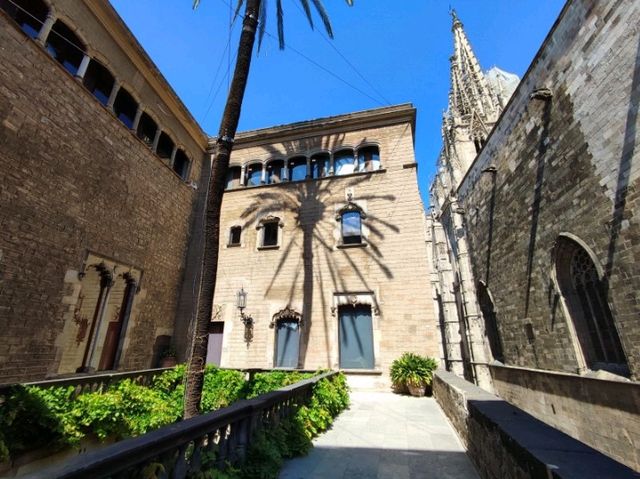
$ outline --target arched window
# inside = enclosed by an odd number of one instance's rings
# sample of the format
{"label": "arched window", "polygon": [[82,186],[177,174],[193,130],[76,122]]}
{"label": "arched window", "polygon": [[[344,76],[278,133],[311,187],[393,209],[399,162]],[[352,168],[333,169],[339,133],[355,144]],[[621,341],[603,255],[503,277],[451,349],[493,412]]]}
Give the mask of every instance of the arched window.
{"label": "arched window", "polygon": [[504,362],[504,357],[494,306],[491,296],[488,289],[484,283],[480,282],[477,288],[478,300],[485,324],[485,334],[487,337],[493,358],[498,361]]}
{"label": "arched window", "polygon": [[226,180],[226,188],[224,188],[228,190],[232,189],[237,188],[240,186],[241,171],[241,167],[237,166],[233,166],[228,168]]}
{"label": "arched window", "polygon": [[228,247],[229,246],[239,246],[241,243],[241,237],[242,227],[240,226],[234,226],[230,228]]}
{"label": "arched window", "polygon": [[134,121],[138,107],[138,104],[132,96],[126,89],[121,87],[118,92],[114,101],[113,110],[117,118],[129,129],[133,128]]}
{"label": "arched window", "polygon": [[158,128],[157,123],[144,111],[141,116],[139,121],[138,126],[136,133],[137,137],[143,141],[147,146],[152,147]]}
{"label": "arched window", "polygon": [[288,163],[289,167],[289,177],[290,181],[297,181],[304,180],[307,176],[307,172],[306,157],[296,157],[291,159],[290,159]]}
{"label": "arched window", "polygon": [[54,24],[46,42],[45,47],[49,53],[73,75],[77,73],[79,67],[85,54],[85,46],[73,31],[63,22],[59,20]]}
{"label": "arched window", "polygon": [[42,25],[45,21],[49,11],[48,6],[41,0],[0,0],[0,8],[6,12],[9,16],[15,20],[23,31],[30,37],[35,39],[41,29]]}
{"label": "arched window", "polygon": [[368,172],[378,170],[380,167],[380,163],[379,150],[377,146],[366,146],[358,150],[358,172]]}
{"label": "arched window", "polygon": [[170,136],[166,132],[162,132],[160,135],[156,150],[156,154],[161,158],[166,160],[170,160],[174,147],[174,143]]}
{"label": "arched window", "polygon": [[83,79],[83,84],[102,104],[106,106],[110,95],[114,85],[114,77],[108,69],[95,60],[91,59]]}
{"label": "arched window", "polygon": [[347,205],[340,210],[336,216],[336,220],[341,222],[341,239],[343,245],[356,244],[363,244],[362,225],[362,219],[366,218],[366,216],[362,209],[354,203],[350,201]]}
{"label": "arched window", "polygon": [[190,161],[186,154],[182,149],[178,149],[175,156],[173,165],[172,166],[174,171],[183,179],[187,178],[190,162]]}
{"label": "arched window", "polygon": [[349,174],[354,172],[355,166],[355,160],[353,150],[347,149],[338,152],[334,154],[334,165],[335,175],[344,175]]}
{"label": "arched window", "polygon": [[287,307],[274,315],[271,326],[275,328],[275,355],[274,366],[284,368],[298,368],[300,332],[302,320],[302,315]]}
{"label": "arched window", "polygon": [[329,175],[330,163],[330,155],[327,153],[321,153],[311,156],[311,178],[319,178],[324,177]]}
{"label": "arched window", "polygon": [[284,172],[284,160],[272,160],[267,163],[266,180],[266,184],[273,184],[282,182],[284,180],[283,176]]}
{"label": "arched window", "polygon": [[258,186],[261,184],[262,174],[262,163],[255,163],[250,165],[246,169],[246,179],[245,184],[248,186]]}
{"label": "arched window", "polygon": [[595,264],[588,252],[577,242],[562,235],[557,242],[555,252],[557,281],[569,312],[570,318],[574,325],[583,354],[589,368],[594,369],[606,369],[623,374],[627,373],[627,361],[610,311],[601,279]]}

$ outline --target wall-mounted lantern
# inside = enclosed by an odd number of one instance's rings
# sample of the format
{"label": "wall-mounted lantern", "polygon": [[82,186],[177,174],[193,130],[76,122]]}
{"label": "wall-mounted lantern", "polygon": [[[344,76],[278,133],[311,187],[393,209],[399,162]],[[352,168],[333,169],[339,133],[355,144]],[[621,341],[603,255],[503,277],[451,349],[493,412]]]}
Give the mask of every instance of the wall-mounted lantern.
{"label": "wall-mounted lantern", "polygon": [[236,302],[236,306],[240,312],[240,318],[245,327],[245,331],[244,338],[247,345],[252,341],[253,337],[253,329],[254,321],[252,317],[244,313],[244,310],[246,307],[247,294],[242,287],[237,293]]}

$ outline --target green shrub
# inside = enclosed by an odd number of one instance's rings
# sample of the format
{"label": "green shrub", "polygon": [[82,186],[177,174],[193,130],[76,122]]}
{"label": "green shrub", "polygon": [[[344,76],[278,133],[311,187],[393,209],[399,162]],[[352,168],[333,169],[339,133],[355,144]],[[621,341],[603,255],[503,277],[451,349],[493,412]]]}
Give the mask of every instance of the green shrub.
{"label": "green shrub", "polygon": [[201,412],[208,412],[225,407],[236,401],[244,398],[245,381],[243,372],[232,370],[222,370],[214,366],[206,366],[205,375],[201,403]]}
{"label": "green shrub", "polygon": [[265,393],[273,391],[282,387],[290,385],[313,376],[318,373],[303,373],[295,371],[270,371],[272,372],[257,373],[247,387],[246,398],[253,398]]}
{"label": "green shrub", "polygon": [[425,385],[430,385],[433,378],[433,373],[437,367],[437,363],[435,359],[428,357],[421,356],[417,354],[407,352],[393,362],[390,369],[390,376],[394,387],[402,389],[405,385],[412,385],[416,386]]}
{"label": "green shrub", "polygon": [[[185,373],[185,367],[181,365],[154,378],[149,386],[142,386],[131,380],[123,380],[103,390],[85,393],[73,398],[74,387],[59,387],[45,388],[16,386],[0,406],[0,461],[5,461],[17,454],[42,447],[63,447],[77,444],[82,437],[92,433],[100,439],[111,437],[116,439],[140,435],[179,420],[182,415]],[[349,400],[345,375],[339,374],[314,384],[312,398],[307,405],[300,406],[294,414],[273,427],[260,430],[249,448],[246,461],[241,468],[228,467],[225,471],[216,471],[214,458],[204,462],[203,472],[192,477],[199,479],[275,478],[284,458],[307,454],[311,446],[311,439],[330,426],[335,416],[348,406]],[[242,372],[208,366],[205,371],[201,410],[207,412],[226,406],[240,399],[256,396],[291,384],[315,375],[311,373],[277,371],[257,374],[251,383],[246,381]],[[144,473],[153,478],[157,473],[150,469]]]}

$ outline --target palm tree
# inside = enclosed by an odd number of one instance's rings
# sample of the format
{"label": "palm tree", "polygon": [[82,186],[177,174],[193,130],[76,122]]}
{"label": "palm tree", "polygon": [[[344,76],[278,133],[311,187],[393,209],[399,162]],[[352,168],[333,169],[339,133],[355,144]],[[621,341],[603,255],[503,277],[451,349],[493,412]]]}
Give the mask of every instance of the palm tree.
{"label": "palm tree", "polygon": [[[220,213],[225,181],[231,153],[238,124],[257,32],[258,32],[258,49],[265,33],[267,9],[267,0],[245,0],[238,0],[236,8],[236,16],[245,3],[245,11],[234,72],[216,142],[216,148],[207,193],[207,201],[204,220],[204,245],[199,293],[197,297],[197,314],[193,331],[194,337],[188,360],[184,410],[184,417],[188,418],[198,415],[204,376],[204,370],[208,339],[208,326],[212,312],[213,297],[217,274],[220,224]],[[327,34],[333,39],[333,33],[328,15],[321,0],[299,0],[311,27],[313,27],[311,4],[320,16]],[[276,0],[276,6],[279,48],[284,49],[285,45],[284,36],[282,0]],[[194,0],[193,7],[197,7],[201,0]],[[349,6],[353,6],[353,0],[345,0]]]}

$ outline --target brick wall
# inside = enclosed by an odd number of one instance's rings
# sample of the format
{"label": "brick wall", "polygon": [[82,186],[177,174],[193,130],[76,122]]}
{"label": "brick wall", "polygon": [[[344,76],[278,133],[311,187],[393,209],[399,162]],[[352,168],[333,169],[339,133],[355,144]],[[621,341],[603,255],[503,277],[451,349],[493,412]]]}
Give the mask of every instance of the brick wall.
{"label": "brick wall", "polygon": [[[195,194],[193,190],[101,105],[39,46],[24,36],[5,15],[0,14],[0,327],[3,331],[0,349],[0,380],[4,382],[41,379],[58,371],[65,323],[64,317],[70,306],[65,298],[73,296],[72,285],[64,281],[81,269],[89,251],[142,271],[140,298],[144,298],[134,323],[128,332],[128,349],[124,353],[122,366],[127,369],[151,367],[153,342],[158,334],[172,334]],[[197,180],[200,174],[201,158],[195,158],[191,177]]]}
{"label": "brick wall", "polygon": [[[260,140],[260,131],[241,140],[249,146],[238,145],[232,155],[231,164],[244,164],[252,160],[261,161],[271,157],[290,157],[298,153],[304,154],[324,148],[336,150],[340,146],[356,146],[365,141],[379,144],[382,171],[226,191],[222,208],[221,237],[227,239],[231,226],[242,226],[242,245],[238,247],[221,246],[218,281],[215,296],[217,319],[226,321],[222,365],[236,367],[272,367],[274,363],[274,329],[269,327],[274,315],[288,305],[304,316],[304,328],[308,328],[309,339],[302,365],[306,368],[339,367],[338,318],[333,308],[337,305],[336,293],[362,294],[373,301],[373,320],[376,369],[386,372],[391,361],[407,350],[438,357],[438,333],[428,277],[422,205],[418,191],[413,152],[413,138],[410,122],[403,120],[390,125],[375,127],[334,125],[321,132],[288,131],[289,139]],[[362,225],[367,247],[339,249],[340,227],[335,214],[347,203],[348,192],[367,215]],[[280,249],[259,251],[257,225],[262,217],[271,214],[282,220]],[[242,286],[248,292],[247,311],[255,320],[253,342],[247,346],[244,341],[244,329],[234,305],[236,291]]]}

